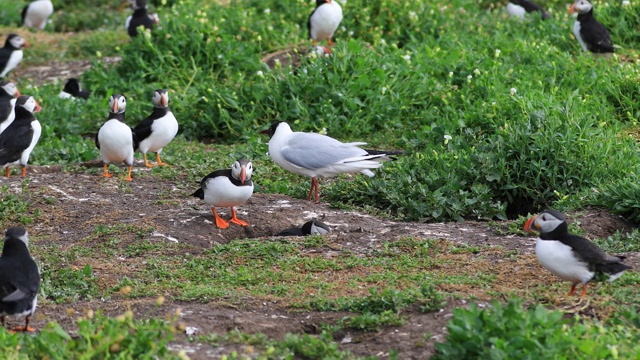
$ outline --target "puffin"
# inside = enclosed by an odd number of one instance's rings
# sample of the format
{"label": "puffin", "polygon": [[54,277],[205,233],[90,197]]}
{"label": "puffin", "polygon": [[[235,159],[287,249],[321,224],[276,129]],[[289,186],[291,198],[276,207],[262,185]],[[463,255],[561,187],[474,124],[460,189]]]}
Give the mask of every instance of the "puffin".
{"label": "puffin", "polygon": [[4,243],[0,260],[0,321],[4,328],[6,316],[26,317],[25,326],[14,327],[15,331],[35,332],[35,329],[29,326],[30,318],[35,311],[37,304],[37,297],[41,281],[38,267],[28,251],[29,240],[27,231],[21,227],[10,227],[5,234]]}
{"label": "puffin", "polygon": [[162,166],[168,165],[161,160],[160,155],[163,148],[171,142],[178,132],[179,126],[177,120],[168,106],[169,98],[167,90],[163,89],[154,90],[153,99],[154,109],[150,115],[133,129],[139,142],[139,151],[142,152],[146,168],[156,166],[148,162],[147,157],[147,152],[151,151],[156,153],[156,157],[157,165]]}
{"label": "puffin", "polygon": [[231,222],[241,226],[248,226],[248,223],[237,218],[235,207],[244,203],[251,197],[253,193],[254,185],[251,179],[253,169],[251,161],[247,159],[241,159],[234,162],[231,169],[216,170],[203,178],[200,183],[200,188],[193,193],[192,196],[202,199],[210,206],[214,215],[216,226],[221,229],[225,229],[229,227],[229,223],[220,217],[216,211],[215,207],[231,207]]}
{"label": "puffin", "polygon": [[20,36],[16,34],[10,34],[6,39],[4,47],[0,48],[0,78],[4,78],[7,73],[13,69],[19,64],[23,57],[23,52],[22,48],[30,46],[28,42]]}
{"label": "puffin", "polygon": [[542,7],[532,1],[528,0],[510,0],[507,5],[507,11],[509,15],[513,17],[517,17],[523,19],[526,13],[530,13],[539,12],[543,21],[550,17],[549,13],[545,11]]}
{"label": "puffin", "polygon": [[316,220],[311,220],[303,224],[302,227],[295,227],[284,230],[280,232],[275,236],[301,236],[318,235],[323,236],[331,231],[330,227],[326,224],[320,221]]}
{"label": "puffin", "polygon": [[585,52],[589,51],[594,54],[609,55],[615,51],[610,36],[609,31],[599,22],[595,18],[593,14],[593,6],[588,0],[578,0],[570,6],[569,12],[572,14],[577,12],[578,15],[573,27],[573,33]]}
{"label": "puffin", "polygon": [[583,284],[581,297],[586,295],[588,283],[599,275],[604,275],[610,282],[615,280],[631,267],[623,263],[625,257],[620,255],[614,256],[606,254],[602,249],[587,239],[568,232],[568,226],[564,216],[558,211],[548,209],[536,216],[530,218],[524,225],[524,231],[531,232],[539,232],[539,236],[536,240],[535,251],[538,259],[544,268],[558,277],[572,283],[569,296],[573,295],[578,284]]}
{"label": "puffin", "polygon": [[157,14],[148,15],[148,6],[146,0],[130,0],[130,3],[134,10],[133,14],[126,19],[125,26],[130,37],[134,37],[138,35],[138,30],[136,29],[140,26],[150,30],[154,30],[159,21]]}
{"label": "puffin", "polygon": [[15,117],[15,103],[18,97],[21,95],[14,82],[6,81],[2,80],[4,81],[0,81],[0,134],[14,121]]}
{"label": "puffin", "polygon": [[15,107],[15,119],[0,135],[0,166],[5,167],[5,176],[10,177],[10,165],[18,163],[22,166],[22,177],[26,177],[26,167],[31,153],[40,138],[41,132],[41,125],[34,113],[39,112],[41,107],[32,96],[26,95],[22,95],[16,100]]}
{"label": "puffin", "polygon": [[315,191],[315,202],[319,204],[319,188],[317,177],[333,177],[340,174],[360,172],[370,177],[375,176],[371,170],[381,167],[384,162],[394,160],[393,155],[401,155],[402,151],[389,151],[365,150],[358,146],[367,144],[363,142],[343,143],[331,137],[315,133],[293,132],[290,126],[285,122],[276,121],[268,129],[261,132],[270,136],[268,147],[270,156],[275,163],[286,170],[301,175],[310,176],[312,180],[308,200],[310,202]]}
{"label": "puffin", "polygon": [[24,7],[21,14],[22,22],[25,27],[32,28],[37,28],[44,31],[48,18],[52,15],[54,10],[52,2],[49,0],[37,0],[33,1]]}
{"label": "puffin", "polygon": [[339,25],[343,18],[341,5],[335,0],[316,0],[316,7],[309,16],[307,25],[309,33],[309,38],[313,40],[313,45],[316,46],[318,42],[327,39],[328,45],[332,47],[333,43],[332,38]]}
{"label": "puffin", "polygon": [[59,94],[59,98],[65,99],[70,98],[77,98],[88,99],[91,91],[83,90],[80,81],[76,78],[69,78],[65,83],[63,90]]}
{"label": "puffin", "polygon": [[113,177],[108,170],[108,164],[124,162],[128,169],[127,175],[125,181],[132,181],[131,175],[133,163],[134,153],[137,148],[138,144],[136,136],[133,131],[125,122],[126,99],[122,94],[111,95],[109,103],[110,109],[108,119],[99,130],[95,142],[97,147],[100,151],[103,164],[103,176],[109,178]]}

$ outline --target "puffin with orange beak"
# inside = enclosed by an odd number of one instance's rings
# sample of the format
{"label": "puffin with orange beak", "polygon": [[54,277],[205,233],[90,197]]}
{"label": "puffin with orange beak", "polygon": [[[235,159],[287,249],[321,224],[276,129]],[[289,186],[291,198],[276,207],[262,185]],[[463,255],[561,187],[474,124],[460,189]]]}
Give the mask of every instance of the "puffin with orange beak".
{"label": "puffin with orange beak", "polygon": [[14,82],[8,81],[0,81],[0,134],[14,121],[15,117],[15,105],[17,98],[21,95],[17,87]]}
{"label": "puffin with orange beak", "polygon": [[148,162],[147,157],[147,152],[155,152],[158,166],[168,165],[161,160],[160,155],[164,147],[172,141],[178,132],[179,126],[177,120],[168,106],[169,98],[167,90],[163,89],[159,89],[154,92],[153,99],[154,108],[152,113],[135,127],[134,131],[139,142],[139,150],[143,155],[145,166],[151,168],[156,165]]}
{"label": "puffin with orange beak", "polygon": [[595,18],[593,14],[593,6],[588,0],[578,0],[571,5],[569,10],[570,14],[578,13],[578,15],[573,27],[573,33],[576,38],[585,52],[589,51],[594,54],[609,55],[615,51],[610,36],[609,31],[599,22]]}
{"label": "puffin with orange beak", "polygon": [[549,209],[531,218],[525,223],[524,231],[531,232],[539,232],[540,234],[536,241],[535,251],[538,259],[544,268],[563,280],[570,281],[572,284],[569,296],[573,295],[578,284],[583,284],[581,296],[586,295],[588,283],[600,274],[604,275],[610,282],[615,280],[631,267],[622,263],[624,256],[612,256],[607,254],[599,247],[587,239],[568,232],[568,226],[564,216],[557,211]]}
{"label": "puffin with orange beak", "polygon": [[6,176],[10,177],[10,165],[19,163],[22,168],[22,177],[26,177],[26,168],[31,153],[38,141],[41,134],[41,125],[33,113],[41,112],[41,107],[32,96],[22,95],[15,101],[15,119],[0,135],[0,166],[4,166]]}
{"label": "puffin with orange beak", "polygon": [[96,145],[100,152],[103,163],[103,176],[109,178],[113,177],[108,170],[109,163],[119,163],[124,162],[128,168],[128,172],[125,181],[132,181],[131,175],[133,163],[134,153],[138,146],[138,142],[135,133],[125,122],[126,99],[123,95],[117,94],[111,96],[109,101],[110,110],[108,119],[99,130],[96,139]]}
{"label": "puffin with orange beak", "polygon": [[309,17],[307,25],[308,25],[309,36],[313,41],[314,48],[319,41],[327,40],[329,46],[333,45],[332,38],[340,23],[343,17],[342,12],[342,8],[336,0],[316,0],[316,7]]}
{"label": "puffin with orange beak", "polygon": [[234,163],[230,169],[217,170],[204,177],[201,181],[201,187],[191,195],[202,199],[210,206],[214,216],[217,228],[225,229],[229,227],[229,222],[220,218],[216,211],[215,207],[231,207],[231,222],[241,226],[248,226],[248,223],[237,218],[235,207],[244,203],[252,196],[254,187],[253,183],[251,180],[253,169],[251,161],[244,159],[240,159]]}
{"label": "puffin with orange beak", "polygon": [[4,78],[6,74],[15,68],[21,61],[23,57],[23,52],[22,48],[30,46],[28,42],[20,36],[16,34],[10,34],[7,38],[4,47],[0,48],[0,78]]}

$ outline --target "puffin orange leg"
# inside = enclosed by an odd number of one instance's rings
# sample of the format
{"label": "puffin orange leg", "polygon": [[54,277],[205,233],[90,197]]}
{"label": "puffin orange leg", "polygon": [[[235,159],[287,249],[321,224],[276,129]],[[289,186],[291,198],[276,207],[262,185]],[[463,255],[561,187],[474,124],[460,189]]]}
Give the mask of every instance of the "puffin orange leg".
{"label": "puffin orange leg", "polygon": [[132,166],[128,166],[128,170],[127,177],[123,180],[128,181],[132,181],[131,173],[132,171]]}
{"label": "puffin orange leg", "polygon": [[215,209],[215,207],[211,207],[211,209],[214,215],[216,225],[218,228],[225,229],[229,227],[229,223],[221,218],[220,218]]}
{"label": "puffin orange leg", "polygon": [[105,164],[103,164],[103,172],[102,176],[109,178],[111,178],[113,175],[108,172],[108,166],[105,162]]}
{"label": "puffin orange leg", "polygon": [[157,153],[156,154],[157,165],[162,166],[170,166],[166,163],[162,162],[161,157],[160,159],[160,155],[161,154]]}
{"label": "puffin orange leg", "polygon": [[21,176],[24,177],[26,177],[26,166],[22,166],[21,172]]}
{"label": "puffin orange leg", "polygon": [[588,284],[584,284],[583,287],[582,291],[580,296],[583,297],[586,295]]}
{"label": "puffin orange leg", "polygon": [[20,326],[15,327],[14,330],[16,331],[31,332],[35,332],[36,330],[36,329],[29,326],[30,316],[27,316],[25,321],[25,325],[24,327]]}
{"label": "puffin orange leg", "polygon": [[246,226],[250,225],[246,222],[237,218],[237,216],[235,208],[232,207],[231,209],[232,217],[230,221],[231,222],[237,224],[241,226]]}
{"label": "puffin orange leg", "polygon": [[568,294],[568,296],[572,296],[574,295],[577,284],[572,284],[570,291]]}
{"label": "puffin orange leg", "polygon": [[317,44],[317,42],[314,38],[313,43],[314,48]]}
{"label": "puffin orange leg", "polygon": [[143,153],[143,157],[145,164],[145,166],[149,168],[153,168],[155,165],[151,163],[148,162],[146,153]]}
{"label": "puffin orange leg", "polygon": [[332,38],[328,38],[328,46],[333,46],[334,44],[332,40],[330,39]]}
{"label": "puffin orange leg", "polygon": [[6,177],[10,177],[10,169],[7,165],[7,167],[5,167],[5,173]]}

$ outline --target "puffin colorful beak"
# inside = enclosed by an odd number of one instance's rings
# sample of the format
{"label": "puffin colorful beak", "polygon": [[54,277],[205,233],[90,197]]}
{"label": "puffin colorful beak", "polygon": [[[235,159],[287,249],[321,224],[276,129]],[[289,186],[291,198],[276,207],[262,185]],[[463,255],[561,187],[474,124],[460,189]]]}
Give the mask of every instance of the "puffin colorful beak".
{"label": "puffin colorful beak", "polygon": [[[537,230],[537,225],[533,222],[535,221],[537,217],[535,216],[529,219],[528,219],[524,226],[523,230],[526,232],[534,232],[534,230]],[[533,230],[532,227],[532,223],[533,225]]]}
{"label": "puffin colorful beak", "polygon": [[163,94],[162,96],[161,94],[161,100],[160,102],[163,107],[166,107],[168,104],[168,96],[167,94]]}
{"label": "puffin colorful beak", "polygon": [[246,178],[246,167],[244,166],[241,167],[240,180],[241,184],[244,184],[244,182]]}
{"label": "puffin colorful beak", "polygon": [[29,48],[30,46],[30,44],[26,39],[25,42],[24,46],[25,48]]}
{"label": "puffin colorful beak", "polygon": [[574,3],[570,6],[569,11],[569,13],[572,14],[576,13],[575,12],[575,3]]}
{"label": "puffin colorful beak", "polygon": [[118,102],[116,101],[115,100],[112,108],[111,111],[113,113],[117,113],[118,111]]}
{"label": "puffin colorful beak", "polygon": [[16,89],[16,94],[13,96],[16,98],[20,97],[22,95],[20,91],[18,90],[20,89]]}
{"label": "puffin colorful beak", "polygon": [[36,101],[36,106],[34,110],[35,113],[37,113],[41,111],[42,109],[41,105]]}

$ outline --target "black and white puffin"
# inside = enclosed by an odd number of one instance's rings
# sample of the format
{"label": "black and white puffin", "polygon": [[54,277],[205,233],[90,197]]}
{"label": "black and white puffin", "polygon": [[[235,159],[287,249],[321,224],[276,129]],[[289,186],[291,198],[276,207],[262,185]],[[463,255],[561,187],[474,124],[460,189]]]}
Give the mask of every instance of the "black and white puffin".
{"label": "black and white puffin", "polygon": [[65,83],[63,90],[59,94],[59,98],[65,99],[70,98],[77,98],[88,99],[91,91],[83,90],[80,81],[76,78],[69,78]]}
{"label": "black and white puffin", "polygon": [[0,166],[4,167],[6,172],[5,176],[10,177],[10,165],[19,163],[22,168],[22,177],[26,177],[26,167],[31,153],[40,138],[41,132],[41,125],[34,114],[42,109],[32,96],[22,95],[16,100],[15,109],[15,119],[0,135]]}
{"label": "black and white puffin", "polygon": [[19,64],[23,57],[23,47],[29,47],[29,43],[24,39],[20,36],[16,34],[10,34],[7,38],[4,47],[0,48],[0,78],[4,78],[7,73],[13,69]]}
{"label": "black and white puffin", "polygon": [[140,26],[150,30],[154,30],[155,26],[158,25],[159,19],[157,14],[149,14],[148,9],[147,0],[130,0],[130,3],[134,10],[133,14],[126,19],[125,26],[130,37],[134,37],[138,35],[138,30],[136,29]]}
{"label": "black and white puffin", "polygon": [[607,55],[614,52],[614,48],[608,30],[599,22],[595,18],[593,14],[593,6],[588,0],[578,0],[570,6],[569,12],[572,14],[577,12],[578,15],[573,27],[573,33],[583,49],[583,51],[590,51],[590,53]]}
{"label": "black and white puffin", "polygon": [[30,318],[35,311],[37,304],[37,297],[41,281],[38,267],[28,251],[29,240],[27,231],[20,227],[11,227],[6,232],[2,253],[0,257],[0,318],[3,328],[5,324],[6,316],[26,317],[25,327],[14,327],[15,331],[35,332],[35,330],[29,326]]}
{"label": "black and white puffin", "polygon": [[48,18],[52,15],[54,10],[52,2],[49,0],[36,0],[25,6],[22,11],[22,21],[24,26],[30,28],[37,28],[43,31],[47,23]]}
{"label": "black and white puffin", "polygon": [[383,163],[395,159],[390,155],[400,155],[401,151],[388,152],[373,150],[365,150],[358,146],[367,144],[363,142],[343,143],[331,137],[315,133],[293,132],[290,126],[285,122],[276,121],[268,129],[261,132],[270,135],[270,140],[268,144],[269,155],[275,163],[286,170],[294,173],[311,177],[312,181],[308,198],[310,202],[315,191],[315,202],[319,203],[319,188],[317,177],[333,177],[340,174],[360,172],[370,177],[375,176],[371,170],[381,167]]}
{"label": "black and white puffin", "polygon": [[295,227],[284,230],[280,232],[275,236],[298,236],[321,235],[325,235],[331,231],[330,227],[326,224],[317,220],[312,220],[303,224],[302,227]]}
{"label": "black and white puffin", "polygon": [[541,15],[541,17],[544,21],[550,17],[549,13],[545,11],[542,7],[532,1],[528,0],[509,0],[507,7],[507,11],[509,15],[513,17],[517,17],[523,19],[525,14],[539,12]]}
{"label": "black and white puffin", "polygon": [[537,216],[532,217],[525,223],[524,230],[530,232],[535,231],[541,233],[536,241],[536,255],[543,267],[560,278],[572,283],[571,289],[568,295],[573,295],[578,284],[583,283],[582,296],[586,294],[588,283],[599,274],[605,275],[609,281],[613,281],[619,277],[631,267],[622,263],[624,256],[612,256],[607,254],[596,245],[587,239],[568,232],[568,226],[563,215],[556,210],[545,210]]}
{"label": "black and white puffin", "polygon": [[157,165],[168,165],[162,162],[160,155],[163,148],[171,142],[178,132],[179,126],[177,120],[168,106],[169,98],[167,90],[163,89],[154,90],[153,100],[154,108],[152,113],[144,120],[134,127],[134,131],[137,137],[139,144],[139,151],[143,153],[144,162],[146,167],[154,167],[155,165],[148,162],[147,157],[147,152],[156,152],[156,157]]}
{"label": "black and white puffin", "polygon": [[309,36],[313,41],[313,45],[316,46],[317,42],[327,39],[329,47],[333,45],[332,38],[339,25],[343,18],[341,5],[335,0],[316,0],[316,7],[309,17],[307,25],[308,25]]}
{"label": "black and white puffin", "polygon": [[217,170],[204,177],[201,181],[201,187],[191,195],[202,199],[210,206],[214,216],[217,228],[225,229],[229,227],[229,223],[221,218],[217,213],[215,207],[230,207],[232,216],[230,222],[243,226],[248,226],[248,223],[237,218],[235,207],[244,203],[253,195],[254,184],[251,180],[253,169],[251,161],[244,159],[240,159],[234,163],[230,169]]}
{"label": "black and white puffin", "polygon": [[0,81],[0,134],[14,121],[15,117],[15,103],[18,97],[21,95],[14,82],[6,81]]}
{"label": "black and white puffin", "polygon": [[110,109],[108,119],[99,130],[96,139],[96,146],[100,151],[103,164],[103,176],[108,178],[112,177],[108,170],[108,164],[124,162],[128,168],[128,172],[125,181],[132,181],[131,174],[135,149],[137,149],[137,141],[135,133],[125,122],[126,99],[122,94],[111,95],[109,103]]}

